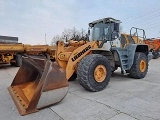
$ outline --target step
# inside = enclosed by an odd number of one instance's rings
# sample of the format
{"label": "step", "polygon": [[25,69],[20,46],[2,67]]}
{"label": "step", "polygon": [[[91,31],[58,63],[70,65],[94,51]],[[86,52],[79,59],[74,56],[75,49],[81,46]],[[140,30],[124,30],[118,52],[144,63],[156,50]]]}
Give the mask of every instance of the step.
{"label": "step", "polygon": [[128,64],[123,64],[123,66],[128,66]]}
{"label": "step", "polygon": [[127,60],[128,62],[128,58],[124,59],[120,59],[123,61]]}

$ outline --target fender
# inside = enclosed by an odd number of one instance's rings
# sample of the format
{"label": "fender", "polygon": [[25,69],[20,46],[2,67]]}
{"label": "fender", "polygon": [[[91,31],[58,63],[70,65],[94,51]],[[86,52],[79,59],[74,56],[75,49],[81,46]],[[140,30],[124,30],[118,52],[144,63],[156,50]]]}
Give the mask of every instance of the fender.
{"label": "fender", "polygon": [[104,48],[97,48],[95,49],[91,49],[92,53],[95,54],[100,54],[106,56],[110,62],[110,64],[113,68],[115,65],[115,61],[113,55],[113,53],[111,51],[107,50]]}
{"label": "fender", "polygon": [[134,61],[134,57],[136,52],[141,52],[145,53],[148,57],[149,59],[148,53],[149,55],[149,50],[148,52],[149,48],[148,50],[148,45],[143,44],[139,45],[135,44],[129,44],[131,45],[127,45],[126,48],[128,52],[129,63],[128,66],[129,64],[129,69],[130,69]]}

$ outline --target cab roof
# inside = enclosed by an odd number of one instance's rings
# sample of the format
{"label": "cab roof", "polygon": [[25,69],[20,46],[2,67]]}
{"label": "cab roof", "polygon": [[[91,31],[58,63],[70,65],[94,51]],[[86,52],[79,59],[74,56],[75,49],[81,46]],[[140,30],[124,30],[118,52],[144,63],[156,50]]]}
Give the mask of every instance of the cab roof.
{"label": "cab roof", "polygon": [[108,17],[106,18],[100,19],[92,22],[90,23],[89,24],[90,27],[93,27],[95,24],[100,23],[121,23],[121,21],[119,20],[113,19],[115,18]]}

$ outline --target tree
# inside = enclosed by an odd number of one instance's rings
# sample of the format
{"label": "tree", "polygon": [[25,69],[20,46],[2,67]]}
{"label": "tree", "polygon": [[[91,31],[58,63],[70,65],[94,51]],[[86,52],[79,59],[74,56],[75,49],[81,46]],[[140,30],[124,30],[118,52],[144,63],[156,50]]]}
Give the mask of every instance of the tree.
{"label": "tree", "polygon": [[78,37],[81,38],[86,35],[86,33],[84,29],[81,29],[81,31],[77,30],[74,26],[72,29],[64,29],[64,31],[60,34],[62,35],[58,35],[54,36],[51,42],[51,45],[55,45],[55,43],[59,40],[63,40],[64,41],[69,40],[76,37],[76,36],[80,36]]}
{"label": "tree", "polygon": [[55,45],[57,41],[61,39],[60,35],[57,34],[57,35],[52,38],[51,45]]}

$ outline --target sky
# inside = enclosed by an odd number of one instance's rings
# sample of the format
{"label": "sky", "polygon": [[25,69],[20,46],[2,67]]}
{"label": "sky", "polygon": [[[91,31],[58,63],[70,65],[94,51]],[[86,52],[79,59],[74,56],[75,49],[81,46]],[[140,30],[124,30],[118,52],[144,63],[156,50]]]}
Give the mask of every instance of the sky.
{"label": "sky", "polygon": [[[26,44],[33,44],[31,45],[40,44],[50,44],[53,37],[58,34],[60,35],[64,29],[71,29],[74,27],[79,30],[83,28],[87,31],[88,27],[88,23],[102,18],[111,17],[121,20],[122,32],[129,33],[130,28],[134,26],[135,27],[141,28],[145,30],[147,38],[153,38],[160,37],[160,0],[91,0],[33,0],[0,0],[0,35],[9,36],[14,36],[19,38],[19,42]],[[46,35],[46,43],[45,40],[45,33]]]}

